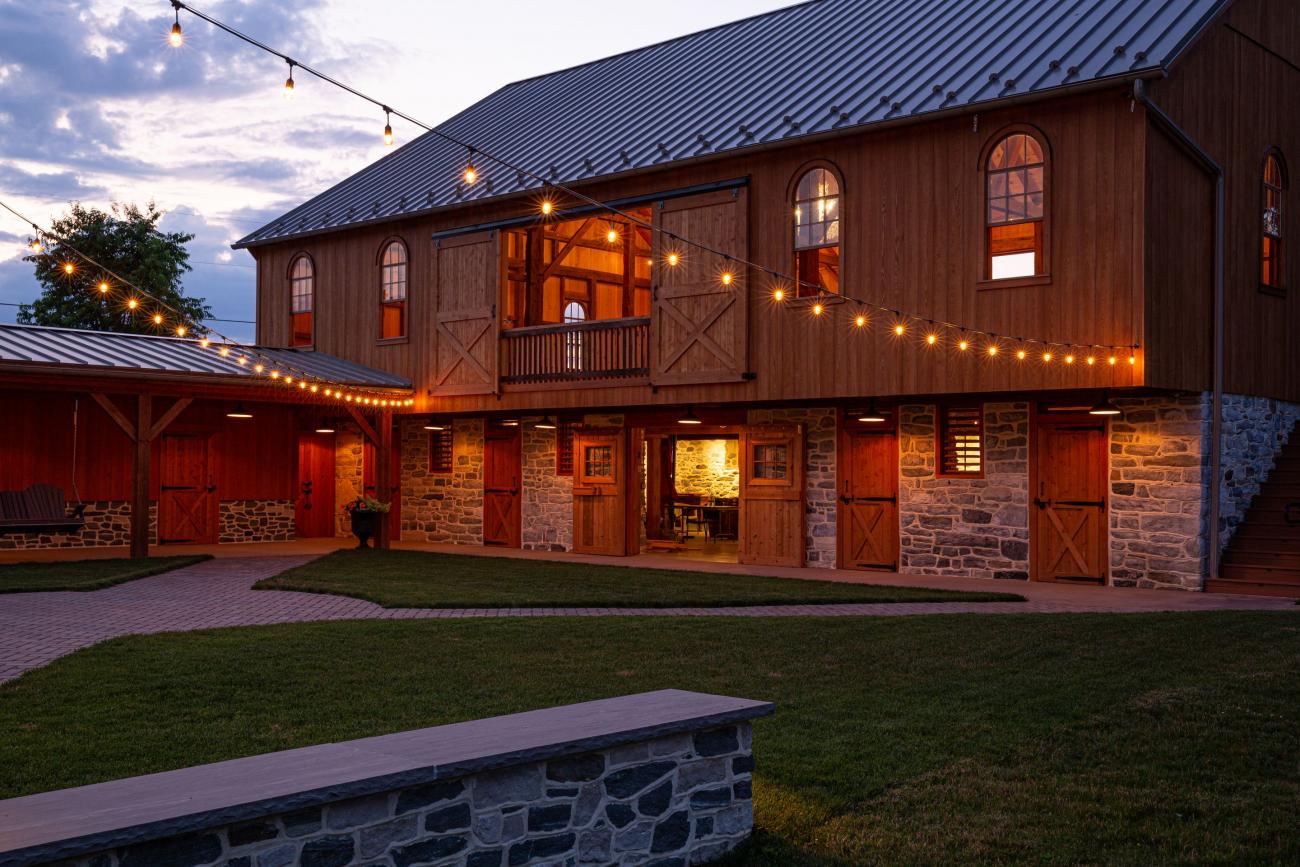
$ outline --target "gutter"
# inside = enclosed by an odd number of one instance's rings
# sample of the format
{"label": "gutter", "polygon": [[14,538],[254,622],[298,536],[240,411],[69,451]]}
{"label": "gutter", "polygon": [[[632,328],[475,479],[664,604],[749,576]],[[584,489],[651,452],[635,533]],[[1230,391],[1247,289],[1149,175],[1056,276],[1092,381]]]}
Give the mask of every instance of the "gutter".
{"label": "gutter", "polygon": [[1212,580],[1218,577],[1220,556],[1220,499],[1222,483],[1222,419],[1225,343],[1224,313],[1225,274],[1225,177],[1223,168],[1209,153],[1147,96],[1144,80],[1138,79],[1133,82],[1133,97],[1146,108],[1148,114],[1167,134],[1199,163],[1215,181],[1214,248],[1212,410],[1211,417],[1210,494],[1209,536],[1207,578]]}

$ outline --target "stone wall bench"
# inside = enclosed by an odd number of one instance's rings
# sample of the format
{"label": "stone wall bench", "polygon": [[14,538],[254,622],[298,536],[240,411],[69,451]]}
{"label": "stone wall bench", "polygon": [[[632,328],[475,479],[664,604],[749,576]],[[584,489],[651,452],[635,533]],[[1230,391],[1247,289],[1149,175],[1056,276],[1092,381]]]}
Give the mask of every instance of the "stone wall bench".
{"label": "stone wall bench", "polygon": [[208,867],[343,867],[347,865],[420,865],[631,864],[679,867],[707,862],[735,848],[751,833],[752,720],[774,711],[770,703],[675,690],[663,690],[344,742],[320,745],[0,801],[0,866],[66,862],[89,867]]}

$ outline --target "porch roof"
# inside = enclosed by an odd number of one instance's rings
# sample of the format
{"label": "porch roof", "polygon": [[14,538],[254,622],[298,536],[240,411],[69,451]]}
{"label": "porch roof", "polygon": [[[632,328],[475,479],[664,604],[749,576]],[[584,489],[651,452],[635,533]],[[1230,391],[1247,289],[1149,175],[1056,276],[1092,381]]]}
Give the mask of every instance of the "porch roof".
{"label": "porch roof", "polygon": [[[794,140],[1054,94],[1163,74],[1231,0],[813,0],[503,87],[437,127],[446,134],[558,183],[572,184]],[[387,221],[539,189],[542,183],[482,161],[480,182],[469,188],[460,183],[466,149],[428,132],[240,240],[235,247],[248,247],[365,224]]]}
{"label": "porch roof", "polygon": [[241,349],[263,363],[281,365],[295,377],[369,390],[408,393],[413,388],[409,379],[316,351],[248,346],[231,346],[235,351],[223,357],[214,344],[204,348],[197,339],[130,334],[0,323],[0,372],[134,378],[171,381],[186,380],[227,385],[274,388],[276,383],[253,371],[251,364],[240,365],[236,360]]}

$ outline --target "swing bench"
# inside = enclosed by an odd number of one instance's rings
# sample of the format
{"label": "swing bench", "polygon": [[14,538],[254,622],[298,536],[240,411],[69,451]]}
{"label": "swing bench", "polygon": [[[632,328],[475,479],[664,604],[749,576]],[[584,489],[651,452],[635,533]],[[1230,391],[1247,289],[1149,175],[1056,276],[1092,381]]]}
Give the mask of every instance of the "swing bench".
{"label": "swing bench", "polygon": [[36,484],[20,491],[0,491],[0,535],[67,533],[77,533],[85,527],[84,512],[87,504],[79,503],[73,507],[71,514],[66,511],[64,493],[60,488],[46,484]]}

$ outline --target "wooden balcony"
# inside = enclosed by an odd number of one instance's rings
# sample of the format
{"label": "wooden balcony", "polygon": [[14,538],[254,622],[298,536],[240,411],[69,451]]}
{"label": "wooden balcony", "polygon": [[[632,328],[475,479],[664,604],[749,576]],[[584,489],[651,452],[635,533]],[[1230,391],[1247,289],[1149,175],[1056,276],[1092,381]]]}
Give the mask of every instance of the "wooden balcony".
{"label": "wooden balcony", "polygon": [[509,329],[501,331],[501,383],[506,384],[525,384],[590,383],[645,378],[649,373],[649,317],[640,317]]}

